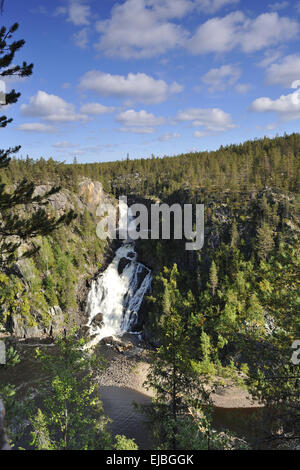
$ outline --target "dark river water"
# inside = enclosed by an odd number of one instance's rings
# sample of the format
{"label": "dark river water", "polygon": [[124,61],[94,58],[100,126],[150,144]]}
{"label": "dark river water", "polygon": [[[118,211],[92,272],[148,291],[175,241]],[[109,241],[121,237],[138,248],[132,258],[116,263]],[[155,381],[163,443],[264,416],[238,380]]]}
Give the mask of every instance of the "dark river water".
{"label": "dark river water", "polygon": [[[153,441],[150,429],[145,421],[145,416],[135,409],[133,402],[144,404],[151,404],[151,398],[143,394],[131,389],[111,386],[101,386],[100,392],[105,412],[113,421],[110,425],[110,429],[114,435],[118,434],[122,434],[129,438],[134,438],[140,449],[154,449]],[[235,408],[214,408],[213,423],[213,427],[220,431],[228,429],[238,437],[245,439],[254,443],[261,433],[261,423],[263,419],[263,410],[254,408]]]}
{"label": "dark river water", "polygon": [[141,404],[151,404],[151,398],[132,389],[112,386],[101,386],[100,389],[101,399],[103,403],[105,413],[114,421],[110,425],[110,429],[114,435],[119,434],[124,435],[128,438],[134,438],[140,449],[153,449],[153,441],[150,430],[147,425],[144,415],[134,408],[133,402]]}

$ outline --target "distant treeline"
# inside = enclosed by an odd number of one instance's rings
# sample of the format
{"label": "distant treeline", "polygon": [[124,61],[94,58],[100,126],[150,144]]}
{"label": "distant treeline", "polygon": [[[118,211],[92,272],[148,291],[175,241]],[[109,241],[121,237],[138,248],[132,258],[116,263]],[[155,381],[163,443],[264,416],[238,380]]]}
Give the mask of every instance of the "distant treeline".
{"label": "distant treeline", "polygon": [[25,159],[14,159],[5,172],[3,179],[5,183],[13,183],[25,177],[37,183],[60,182],[63,186],[75,190],[80,177],[86,177],[102,182],[105,190],[116,195],[121,192],[126,193],[132,192],[145,195],[156,195],[162,198],[166,197],[184,185],[194,188],[202,187],[208,190],[259,190],[266,187],[271,187],[293,192],[299,191],[300,171],[300,134],[295,133],[280,137],[259,139],[243,143],[238,145],[222,146],[216,151],[193,152],[174,156],[143,158],[132,160],[128,158],[122,161],[79,164],[75,157],[72,165],[50,159],[46,160],[42,158],[35,160],[29,157]]}

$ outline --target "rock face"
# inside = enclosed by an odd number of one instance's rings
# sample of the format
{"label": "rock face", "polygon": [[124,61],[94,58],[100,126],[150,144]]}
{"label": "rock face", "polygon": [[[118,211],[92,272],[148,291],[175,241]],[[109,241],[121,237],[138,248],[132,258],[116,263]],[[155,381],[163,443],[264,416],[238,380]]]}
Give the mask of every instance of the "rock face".
{"label": "rock face", "polygon": [[[31,310],[31,316],[33,317],[29,323],[21,314],[15,313],[9,317],[6,327],[7,332],[18,338],[37,338],[41,339],[46,338],[53,338],[63,334],[71,328],[75,326],[80,327],[86,322],[83,316],[84,308],[83,304],[87,294],[88,287],[83,288],[84,282],[84,276],[79,274],[76,288],[77,308],[73,308],[63,312],[59,306],[55,306],[49,309],[48,313],[42,314],[38,311]],[[72,209],[79,215],[88,211],[95,224],[95,238],[98,218],[97,209],[100,205],[105,208],[109,204],[114,204],[114,198],[105,193],[101,183],[87,178],[82,178],[78,185],[79,189],[77,193],[64,188],[56,194],[51,195],[48,199],[50,212],[52,212],[58,217],[62,215],[67,211]],[[26,284],[26,289],[30,289],[30,279],[37,275],[30,263],[28,259],[19,259],[15,267],[16,272],[14,274]],[[51,182],[37,186],[34,193],[35,196],[41,196],[48,192],[55,184]],[[97,269],[97,264],[92,259],[92,262],[87,261],[85,268],[90,277]],[[100,326],[102,319],[100,313],[94,321]],[[33,205],[33,211],[38,210],[39,204]],[[27,245],[25,243],[20,248],[20,254]],[[75,230],[74,240],[78,234]],[[72,238],[73,234],[71,229],[70,235]]]}
{"label": "rock face", "polygon": [[50,309],[49,313],[50,321],[46,326],[37,313],[36,318],[36,324],[34,325],[27,324],[26,320],[21,315],[15,314],[12,318],[10,324],[8,328],[13,336],[26,339],[29,338],[57,337],[59,335],[63,335],[68,326],[66,325],[65,316],[59,306],[55,306]]}
{"label": "rock face", "polygon": [[102,185],[100,182],[95,182],[87,178],[83,178],[79,185],[79,192],[80,196],[86,200],[89,209],[94,210],[100,204],[104,202],[105,197]]}
{"label": "rock face", "polygon": [[[57,193],[52,195],[48,198],[50,206],[58,215],[63,215],[67,211],[71,209],[75,210],[77,212],[83,212],[84,208],[84,205],[81,200],[79,196],[71,192],[67,189],[63,189],[63,190]],[[35,188],[34,196],[40,195],[44,194],[51,189],[52,185],[40,185]]]}
{"label": "rock face", "polygon": [[100,312],[93,318],[92,323],[94,326],[98,326],[101,327],[103,323],[103,314]]}

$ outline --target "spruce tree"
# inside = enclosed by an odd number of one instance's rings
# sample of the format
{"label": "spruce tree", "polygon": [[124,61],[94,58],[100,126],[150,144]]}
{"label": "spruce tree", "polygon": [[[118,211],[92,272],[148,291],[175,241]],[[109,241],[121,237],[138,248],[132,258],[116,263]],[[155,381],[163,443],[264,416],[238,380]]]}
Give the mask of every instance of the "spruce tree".
{"label": "spruce tree", "polygon": [[200,377],[194,367],[192,359],[190,329],[184,317],[183,310],[189,311],[192,307],[188,305],[188,298],[184,299],[180,294],[177,284],[179,275],[176,264],[172,269],[168,280],[164,278],[164,291],[161,301],[162,314],[160,320],[160,333],[159,337],[160,345],[153,354],[146,385],[156,390],[151,409],[144,409],[150,418],[157,441],[160,449],[168,450],[191,449],[206,449],[223,445],[219,442],[217,434],[212,436],[210,418],[211,400],[205,377]]}
{"label": "spruce tree", "polygon": [[271,252],[275,245],[274,239],[274,235],[272,230],[268,224],[264,222],[261,227],[260,226],[257,230],[257,238],[256,242],[257,248],[257,252],[259,259],[264,260],[265,260],[270,252]]}
{"label": "spruce tree", "polygon": [[211,287],[213,297],[215,295],[215,291],[217,287],[218,283],[217,267],[214,261],[212,261],[212,262],[209,274],[210,287]]}

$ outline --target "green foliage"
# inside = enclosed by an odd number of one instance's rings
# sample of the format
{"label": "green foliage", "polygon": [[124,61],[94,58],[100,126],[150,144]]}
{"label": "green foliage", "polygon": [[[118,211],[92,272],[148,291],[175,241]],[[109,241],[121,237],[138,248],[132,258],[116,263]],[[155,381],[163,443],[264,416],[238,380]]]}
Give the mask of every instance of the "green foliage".
{"label": "green foliage", "polygon": [[[33,283],[34,296],[29,297],[25,291],[25,286],[14,276],[9,275],[9,270],[18,259],[23,259],[33,256],[39,248],[33,245],[33,239],[39,236],[46,236],[63,224],[69,224],[75,217],[73,210],[58,217],[52,216],[43,208],[49,203],[48,198],[59,191],[60,187],[54,187],[42,194],[34,194],[35,186],[33,182],[25,179],[23,174],[18,171],[20,178],[15,183],[13,189],[7,190],[7,185],[2,181],[9,182],[5,172],[9,171],[10,155],[16,154],[21,147],[17,146],[6,150],[0,150],[0,211],[1,215],[0,228],[0,327],[2,328],[10,315],[17,313],[30,317],[29,299],[33,307],[42,311],[46,311],[46,303],[44,297],[38,290],[40,286]],[[12,39],[19,27],[16,22],[9,30],[3,26],[0,30],[0,77],[27,77],[32,74],[33,64],[24,63],[20,66],[14,64],[15,54],[24,46],[25,41]],[[17,102],[21,94],[12,89],[6,96],[6,105],[12,104]],[[1,115],[0,120],[0,127],[5,127],[13,120]]]}
{"label": "green foliage", "polygon": [[155,390],[155,397],[151,408],[148,412],[152,422],[159,449],[206,449],[218,447],[217,433],[213,433],[211,427],[211,419],[212,403],[209,395],[213,391],[216,368],[214,366],[213,354],[209,336],[202,329],[200,343],[195,340],[195,314],[193,310],[195,302],[191,292],[184,300],[178,288],[178,282],[181,277],[175,264],[171,270],[164,269],[164,277],[162,277],[163,291],[159,301],[161,312],[159,324],[159,337],[160,345],[153,354],[146,385]]}
{"label": "green foliage", "polygon": [[39,388],[40,399],[41,403],[38,408],[31,411],[30,419],[32,426],[32,444],[37,450],[45,447],[52,450],[69,449],[79,449],[83,450],[94,449],[111,449],[111,438],[107,430],[108,419],[104,415],[101,401],[98,396],[96,383],[93,374],[103,367],[102,363],[83,349],[85,344],[84,339],[77,339],[75,334],[57,341],[57,351],[53,355],[38,349],[37,358],[50,376],[49,381]]}
{"label": "green foliage", "polygon": [[10,346],[6,348],[6,362],[5,367],[13,367],[19,363],[20,363],[20,357],[18,353],[15,348],[11,345]]}
{"label": "green foliage", "polygon": [[209,276],[210,285],[212,292],[212,294],[214,297],[216,288],[217,288],[218,282],[217,270],[215,262],[213,261],[211,265]]}
{"label": "green foliage", "polygon": [[133,439],[129,439],[122,435],[116,435],[115,438],[116,442],[114,446],[114,449],[117,450],[138,450],[138,446],[137,445]]}

